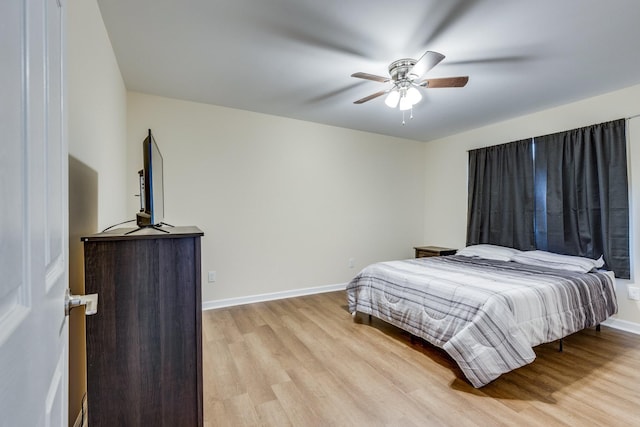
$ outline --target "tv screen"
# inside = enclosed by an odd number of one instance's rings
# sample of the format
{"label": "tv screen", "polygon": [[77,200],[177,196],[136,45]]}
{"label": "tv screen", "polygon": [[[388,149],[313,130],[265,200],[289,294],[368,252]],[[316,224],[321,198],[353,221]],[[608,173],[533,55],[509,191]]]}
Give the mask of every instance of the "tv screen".
{"label": "tv screen", "polygon": [[164,218],[163,176],[163,159],[159,149],[150,129],[149,128],[148,135],[143,142],[143,159],[144,167],[140,175],[140,184],[141,210],[137,216],[137,223],[139,227],[152,226],[157,226],[161,225]]}

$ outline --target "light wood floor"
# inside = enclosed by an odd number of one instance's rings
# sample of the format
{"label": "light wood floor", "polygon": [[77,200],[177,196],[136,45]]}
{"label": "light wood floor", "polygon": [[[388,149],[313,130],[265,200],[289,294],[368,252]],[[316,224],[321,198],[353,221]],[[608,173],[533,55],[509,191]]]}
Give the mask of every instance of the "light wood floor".
{"label": "light wood floor", "polygon": [[472,388],[446,353],[430,345],[419,342],[412,344],[408,334],[375,318],[369,323],[367,316],[361,315],[354,321],[347,311],[345,291],[329,293],[203,312],[204,417],[206,426],[514,426],[640,426],[640,336],[604,327],[601,331],[585,330],[564,339],[564,352],[559,353],[557,344],[545,344],[535,348],[537,359],[531,364],[504,375],[481,389]]}

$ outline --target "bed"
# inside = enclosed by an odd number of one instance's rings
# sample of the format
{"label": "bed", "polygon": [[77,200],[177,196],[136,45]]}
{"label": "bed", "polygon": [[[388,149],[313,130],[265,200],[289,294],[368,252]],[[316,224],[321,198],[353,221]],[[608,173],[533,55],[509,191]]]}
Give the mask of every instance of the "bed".
{"label": "bed", "polygon": [[536,358],[532,347],[557,340],[582,329],[595,326],[617,312],[613,273],[588,267],[589,273],[548,267],[553,262],[535,262],[546,266],[524,264],[519,262],[473,256],[454,255],[377,263],[364,268],[347,286],[348,307],[353,316],[357,313],[369,314],[396,326],[443,349],[451,356],[474,387],[482,387],[503,374],[532,362]]}

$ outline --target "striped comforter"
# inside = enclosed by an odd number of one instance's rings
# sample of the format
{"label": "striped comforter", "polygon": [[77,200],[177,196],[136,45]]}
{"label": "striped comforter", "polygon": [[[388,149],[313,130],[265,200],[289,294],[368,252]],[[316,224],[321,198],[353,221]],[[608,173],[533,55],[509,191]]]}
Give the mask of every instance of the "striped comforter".
{"label": "striped comforter", "polygon": [[480,387],[487,384],[502,374],[532,362],[536,358],[532,346],[556,340],[585,328],[594,326],[618,311],[612,275],[608,273],[580,273],[529,266],[512,262],[495,261],[459,256],[446,256],[377,263],[366,267],[347,286],[349,311],[370,314],[397,326],[442,348],[455,360],[473,386]]}

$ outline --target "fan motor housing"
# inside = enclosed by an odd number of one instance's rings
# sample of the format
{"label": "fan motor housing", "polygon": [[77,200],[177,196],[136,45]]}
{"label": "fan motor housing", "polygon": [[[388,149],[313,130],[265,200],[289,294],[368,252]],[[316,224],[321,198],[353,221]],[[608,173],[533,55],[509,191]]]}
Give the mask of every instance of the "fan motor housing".
{"label": "fan motor housing", "polygon": [[[409,71],[413,68],[417,61],[414,59],[408,58],[397,60],[389,64],[388,70],[392,80],[396,82],[410,79]],[[413,77],[416,78],[417,76]]]}

